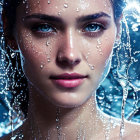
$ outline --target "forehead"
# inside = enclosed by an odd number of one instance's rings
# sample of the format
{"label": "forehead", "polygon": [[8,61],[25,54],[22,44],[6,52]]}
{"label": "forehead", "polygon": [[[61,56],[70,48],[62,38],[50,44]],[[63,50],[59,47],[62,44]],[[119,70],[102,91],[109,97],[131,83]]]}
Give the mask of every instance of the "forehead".
{"label": "forehead", "polygon": [[73,17],[78,14],[81,15],[94,14],[92,13],[104,12],[108,14],[112,17],[113,17],[113,11],[112,6],[110,2],[110,0],[27,0],[26,3],[21,3],[18,9],[18,12],[22,12],[24,14],[40,13],[52,15],[57,15],[57,17],[60,13],[63,16],[69,16]]}

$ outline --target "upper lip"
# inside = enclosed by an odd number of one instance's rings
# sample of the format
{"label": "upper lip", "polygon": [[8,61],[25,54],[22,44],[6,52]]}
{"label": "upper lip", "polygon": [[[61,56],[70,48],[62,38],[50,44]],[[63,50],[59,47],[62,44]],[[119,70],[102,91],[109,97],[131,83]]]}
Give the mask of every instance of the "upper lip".
{"label": "upper lip", "polygon": [[64,74],[56,75],[52,75],[51,74],[50,79],[78,79],[87,78],[88,76],[87,75],[83,75],[76,73],[62,73]]}

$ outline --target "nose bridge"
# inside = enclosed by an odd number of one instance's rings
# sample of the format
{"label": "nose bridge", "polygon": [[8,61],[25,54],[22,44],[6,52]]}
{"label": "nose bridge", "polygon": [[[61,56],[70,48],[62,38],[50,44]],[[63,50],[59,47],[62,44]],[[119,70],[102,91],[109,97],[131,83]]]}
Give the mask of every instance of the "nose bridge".
{"label": "nose bridge", "polygon": [[75,32],[76,31],[71,28],[69,28],[66,32],[64,36],[66,36],[64,38],[63,51],[64,55],[70,59],[75,59],[73,58],[78,57],[78,42],[76,42],[77,36]]}
{"label": "nose bridge", "polygon": [[77,65],[81,62],[80,52],[79,48],[80,49],[79,45],[78,44],[78,40],[77,42],[78,35],[76,35],[76,31],[71,28],[67,29],[63,35],[62,39],[61,40],[59,48],[57,54],[56,61],[59,66],[64,67],[73,67]]}

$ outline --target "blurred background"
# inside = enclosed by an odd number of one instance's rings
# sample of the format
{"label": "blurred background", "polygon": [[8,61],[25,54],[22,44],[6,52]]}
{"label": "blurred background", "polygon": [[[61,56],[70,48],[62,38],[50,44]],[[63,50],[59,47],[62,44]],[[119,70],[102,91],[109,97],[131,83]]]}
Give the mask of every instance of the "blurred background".
{"label": "blurred background", "polygon": [[[121,118],[122,103],[123,95],[127,95],[126,103],[124,108],[125,112],[125,119],[136,123],[140,123],[140,0],[127,0],[127,5],[124,11],[124,16],[122,24],[122,35],[120,43],[115,45],[113,52],[112,64],[110,72],[104,82],[100,86],[97,91],[96,96],[97,102],[100,109],[105,113],[114,117]],[[10,116],[10,105],[9,103],[12,97],[11,92],[7,90],[8,85],[7,84],[7,79],[3,57],[4,53],[2,47],[0,48],[0,137],[10,132],[11,131],[10,122],[11,117]],[[0,1],[0,37],[3,31],[2,28],[1,15],[1,11],[2,1]],[[14,117],[15,128],[22,125],[22,121],[19,121]],[[4,45],[1,37],[0,46]],[[11,55],[11,57],[14,57],[14,51]],[[9,64],[7,67],[10,67],[10,61]]]}

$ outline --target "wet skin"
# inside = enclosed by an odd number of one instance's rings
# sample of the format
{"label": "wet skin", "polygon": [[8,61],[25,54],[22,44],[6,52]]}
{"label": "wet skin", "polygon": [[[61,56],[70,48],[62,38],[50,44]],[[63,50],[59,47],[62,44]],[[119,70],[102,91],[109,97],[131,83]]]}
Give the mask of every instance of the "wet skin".
{"label": "wet skin", "polygon": [[[56,106],[63,107],[61,114],[62,130],[66,134],[67,140],[76,139],[77,137],[77,130],[81,130],[81,126],[77,118],[80,117],[80,121],[84,122],[83,126],[85,126],[86,136],[87,140],[99,139],[101,140],[105,139],[105,129],[108,124],[103,124],[101,120],[96,115],[96,105],[92,96],[101,82],[105,77],[109,69],[110,60],[114,43],[117,38],[118,40],[119,28],[119,23],[115,23],[111,4],[109,0],[70,0],[64,5],[66,1],[64,0],[51,0],[50,4],[45,0],[36,1],[32,0],[28,0],[28,3],[22,4],[17,8],[17,15],[15,27],[14,37],[20,51],[23,68],[29,83],[29,88],[31,97],[29,103],[28,115],[25,123],[19,128],[15,134],[19,131],[23,132],[25,140],[34,139],[31,134],[34,133],[38,140],[38,131],[35,127],[39,128],[41,133],[44,138],[48,135],[48,131],[52,130],[53,134],[50,139],[57,139],[56,120]],[[135,138],[139,140],[139,128],[132,129],[133,125],[127,125],[126,140],[132,139],[132,135],[136,134]],[[120,126],[118,126],[110,131],[110,139],[115,140],[119,139]],[[2,139],[9,139],[10,135]],[[79,108],[72,108],[75,106],[79,106]],[[64,110],[68,110],[66,114]],[[102,73],[106,70],[104,74]],[[30,122],[34,121],[34,123]]]}
{"label": "wet skin", "polygon": [[[18,46],[21,51],[21,55],[23,62],[23,68],[26,75],[29,81],[29,85],[32,85],[32,88],[40,94],[44,96],[48,100],[55,105],[69,107],[78,106],[82,104],[88,100],[97,88],[100,82],[104,77],[102,74],[104,70],[106,65],[109,64],[109,60],[112,50],[117,34],[117,28],[114,19],[113,14],[112,7],[109,1],[105,5],[105,1],[101,0],[96,1],[86,0],[82,1],[78,0],[76,1],[72,0],[67,3],[68,8],[64,5],[66,1],[52,0],[50,4],[45,0],[40,0],[40,3],[35,2],[32,0],[28,0],[28,4],[21,4],[17,9],[17,19],[15,27],[15,36]],[[58,83],[50,78],[51,76],[65,74],[65,73],[70,74],[74,73],[79,74],[85,77],[79,83],[76,81],[63,81],[62,85]],[[74,86],[71,88],[69,88],[72,83]],[[50,61],[49,63],[47,58],[49,56]],[[68,84],[68,86],[64,86],[63,84]],[[94,66],[94,70],[92,70],[92,66]],[[77,86],[73,83],[77,82]]]}

